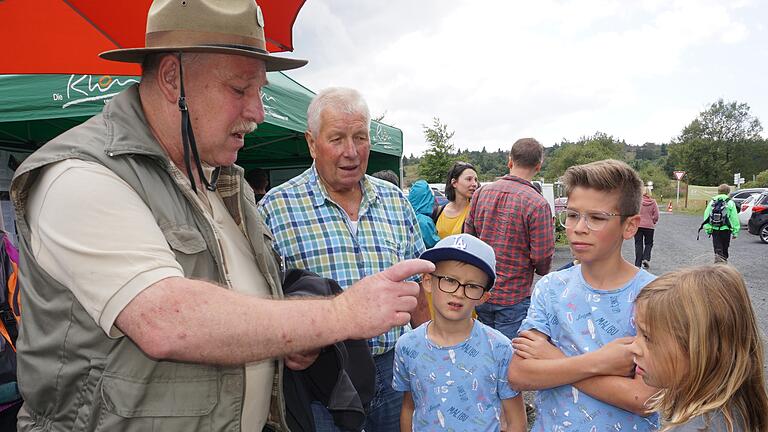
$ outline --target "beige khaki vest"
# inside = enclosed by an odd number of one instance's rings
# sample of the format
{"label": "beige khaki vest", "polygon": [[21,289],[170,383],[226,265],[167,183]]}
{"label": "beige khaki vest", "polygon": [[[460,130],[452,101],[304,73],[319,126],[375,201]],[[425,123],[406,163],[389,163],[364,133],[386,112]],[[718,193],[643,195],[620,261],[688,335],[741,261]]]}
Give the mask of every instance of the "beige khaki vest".
{"label": "beige khaki vest", "polygon": [[[175,179],[165,154],[146,126],[136,86],[115,97],[100,114],[49,142],[28,158],[16,172],[11,191],[17,215],[20,249],[22,316],[18,346],[18,372],[20,389],[25,401],[19,416],[19,431],[73,431],[148,432],[239,431],[244,392],[244,368],[214,366],[155,360],[148,357],[128,338],[110,339],[78,302],[70,291],[49,276],[31,256],[29,228],[25,219],[25,205],[29,190],[44,166],[69,158],[97,162],[107,167],[132,186],[150,209],[188,278],[206,280],[225,285],[222,261],[213,230],[196,201],[186,179]],[[218,191],[231,215],[250,241],[258,264],[275,298],[282,297],[279,265],[272,251],[272,237],[258,215],[251,189],[243,190],[243,169],[234,166],[222,168]],[[271,409],[270,426],[286,431],[282,393],[282,364],[277,364]],[[106,202],[92,205],[112,205]]]}

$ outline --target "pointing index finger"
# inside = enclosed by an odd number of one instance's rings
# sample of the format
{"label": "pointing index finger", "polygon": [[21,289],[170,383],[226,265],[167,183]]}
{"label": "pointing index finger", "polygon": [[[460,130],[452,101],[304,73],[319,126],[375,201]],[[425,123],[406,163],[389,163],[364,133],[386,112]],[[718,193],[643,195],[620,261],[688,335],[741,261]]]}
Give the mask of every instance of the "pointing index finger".
{"label": "pointing index finger", "polygon": [[418,274],[434,272],[435,267],[432,262],[420,259],[411,259],[397,263],[383,271],[382,275],[387,279],[394,282],[399,282]]}

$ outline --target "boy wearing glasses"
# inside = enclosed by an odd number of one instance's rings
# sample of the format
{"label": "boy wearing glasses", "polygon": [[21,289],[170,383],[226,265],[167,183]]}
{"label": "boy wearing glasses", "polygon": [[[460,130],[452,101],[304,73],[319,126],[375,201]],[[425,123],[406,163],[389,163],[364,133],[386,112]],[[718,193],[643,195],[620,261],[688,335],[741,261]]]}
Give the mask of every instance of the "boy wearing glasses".
{"label": "boy wearing glasses", "polygon": [[485,301],[495,280],[495,253],[488,244],[468,234],[458,234],[447,237],[422,254],[421,258],[436,263],[435,272],[423,275],[423,288],[433,297],[434,319],[400,337],[395,348],[393,389],[405,392],[400,423],[402,432],[441,430],[499,432],[501,417],[505,418],[508,431],[522,432],[526,430],[526,415],[521,395],[509,387],[506,377],[512,350],[510,340],[499,332],[472,318],[474,308]]}
{"label": "boy wearing glasses", "polygon": [[538,390],[536,402],[537,413],[533,431],[601,431],[610,430],[649,431],[658,429],[658,417],[645,409],[645,402],[659,390],[648,386],[635,373],[630,345],[636,334],[633,318],[633,301],[640,290],[655,277],[622,258],[621,249],[623,241],[633,238],[638,228],[642,183],[637,173],[626,164],[615,160],[606,160],[568,168],[562,178],[568,198],[567,208],[558,215],[558,220],[565,228],[573,254],[580,264],[545,276],[535,285],[527,317],[521,325],[519,337],[513,339],[514,355],[509,368],[509,385],[518,390]]}

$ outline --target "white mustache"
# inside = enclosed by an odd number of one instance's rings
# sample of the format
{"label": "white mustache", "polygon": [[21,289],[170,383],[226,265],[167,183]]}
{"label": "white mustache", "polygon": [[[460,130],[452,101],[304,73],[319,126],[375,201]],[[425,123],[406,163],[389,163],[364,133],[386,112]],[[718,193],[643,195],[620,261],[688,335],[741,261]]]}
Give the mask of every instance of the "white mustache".
{"label": "white mustache", "polygon": [[254,131],[257,129],[258,125],[256,122],[244,122],[237,125],[232,129],[231,133],[234,134],[236,133],[245,135]]}

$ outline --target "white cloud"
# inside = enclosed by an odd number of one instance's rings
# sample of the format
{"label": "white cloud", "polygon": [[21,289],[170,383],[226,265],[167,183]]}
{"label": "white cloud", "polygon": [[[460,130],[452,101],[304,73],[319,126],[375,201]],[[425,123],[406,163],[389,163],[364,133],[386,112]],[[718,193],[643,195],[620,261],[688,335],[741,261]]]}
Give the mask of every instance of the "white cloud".
{"label": "white cloud", "polygon": [[[419,153],[425,149],[421,125],[438,116],[456,132],[454,143],[460,148],[505,148],[519,136],[534,136],[551,145],[564,137],[572,139],[600,130],[633,143],[669,141],[695,116],[714,90],[728,99],[730,93],[743,94],[738,63],[729,69],[728,80],[715,73],[719,57],[752,45],[764,52],[765,32],[757,15],[768,10],[762,3],[692,0],[627,2],[618,0],[544,0],[532,2],[514,2],[499,0],[442,2],[438,0],[377,2],[358,0],[313,0],[305,5],[295,26],[296,56],[310,58],[309,66],[290,74],[314,90],[334,84],[359,88],[367,97],[372,113],[388,112],[385,121],[404,129],[405,153]],[[701,88],[680,88],[695,84]]]}

